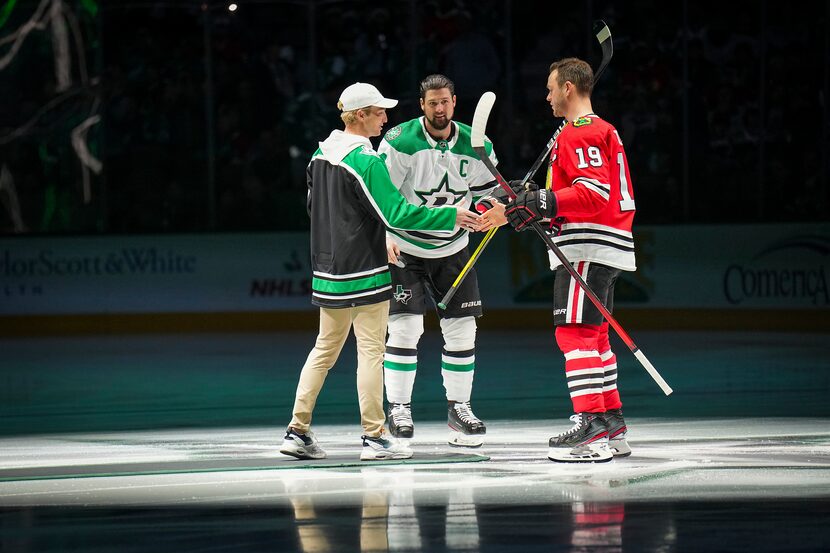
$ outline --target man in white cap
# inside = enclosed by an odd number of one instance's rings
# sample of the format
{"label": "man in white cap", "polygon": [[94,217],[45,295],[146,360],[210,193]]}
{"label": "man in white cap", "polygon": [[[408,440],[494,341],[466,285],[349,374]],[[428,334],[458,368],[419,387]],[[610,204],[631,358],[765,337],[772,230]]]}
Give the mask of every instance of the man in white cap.
{"label": "man in white cap", "polygon": [[335,363],[353,325],[358,351],[357,386],[363,430],[361,460],[409,458],[413,453],[406,445],[384,437],[383,382],[383,356],[392,288],[386,249],[386,229],[438,231],[477,230],[479,218],[471,211],[454,207],[429,208],[408,203],[391,181],[386,165],[373,148],[369,138],[379,136],[387,120],[386,109],[397,105],[397,100],[385,98],[372,84],[354,83],[342,91],[338,104],[346,130],[334,130],[319,146],[307,168],[308,206],[311,223],[312,303],[320,308],[320,326],[316,343],[301,371],[292,416],[280,452],[302,459],[325,459],[326,454],[310,431],[313,408],[328,372]]}

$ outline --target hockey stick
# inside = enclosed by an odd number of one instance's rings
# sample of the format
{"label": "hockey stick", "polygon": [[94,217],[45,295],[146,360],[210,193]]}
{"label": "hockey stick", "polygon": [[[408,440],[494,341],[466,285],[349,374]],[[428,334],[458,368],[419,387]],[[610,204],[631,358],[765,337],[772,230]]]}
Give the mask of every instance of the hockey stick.
{"label": "hockey stick", "polygon": [[[613,43],[610,30],[603,20],[596,20],[593,25],[593,30],[602,50],[602,59],[600,65],[594,75],[592,83],[592,86],[596,84],[613,56]],[[549,156],[555,142],[559,135],[566,126],[567,121],[563,120],[547,144],[545,149],[536,160],[531,168],[522,180],[522,188],[530,180]]]}
{"label": "hockey stick", "polygon": [[[545,242],[548,247],[556,256],[567,271],[577,282],[594,305],[613,328],[638,360],[667,396],[673,391],[651,363],[639,349],[628,334],[616,320],[588,285],[574,268],[566,257],[545,231],[537,220],[530,224],[533,229]],[[472,125],[471,142],[474,150],[484,163],[511,200],[515,198],[516,194],[491,161],[486,152],[484,144],[484,133],[489,116],[496,99],[495,93],[485,92],[480,99],[476,107]]]}
{"label": "hockey stick", "polygon": [[[593,30],[602,50],[602,60],[593,78],[592,84],[595,85],[602,74],[605,70],[613,55],[613,43],[610,30],[603,20],[596,20],[593,25]],[[499,227],[494,227],[483,238],[476,251],[478,255],[474,254],[459,274],[456,280],[438,304],[439,309],[445,309],[448,304],[484,249],[493,237]],[[545,150],[541,153],[522,180],[519,188],[523,188],[538,170],[548,157],[558,136],[566,126],[567,122],[563,120],[546,145]]]}
{"label": "hockey stick", "polygon": [[447,307],[447,303],[451,300],[461,283],[466,277],[469,272],[469,270],[476,261],[487,244],[499,227],[492,227],[486,234],[462,270],[459,274],[449,290],[438,304],[438,307],[444,311]]}

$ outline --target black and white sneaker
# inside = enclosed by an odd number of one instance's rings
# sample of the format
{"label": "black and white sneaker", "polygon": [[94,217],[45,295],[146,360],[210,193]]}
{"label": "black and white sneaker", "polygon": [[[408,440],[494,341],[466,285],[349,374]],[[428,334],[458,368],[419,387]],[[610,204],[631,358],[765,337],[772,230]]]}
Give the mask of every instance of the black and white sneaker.
{"label": "black and white sneaker", "polygon": [[621,458],[631,455],[631,449],[626,440],[627,428],[621,409],[611,409],[602,414],[608,430],[609,448],[615,458]]}
{"label": "black and white sneaker", "polygon": [[454,402],[450,401],[448,408],[448,426],[451,431],[450,437],[448,441],[449,445],[464,447],[480,447],[483,443],[483,435],[486,434],[486,426],[473,412],[469,402]]}
{"label": "black and white sneaker", "polygon": [[408,439],[413,437],[414,433],[414,424],[412,419],[410,403],[390,403],[388,410],[388,423],[390,434],[396,438],[403,438]]}
{"label": "black and white sneaker", "polygon": [[571,416],[570,420],[574,422],[574,426],[569,430],[549,439],[548,459],[557,462],[581,463],[596,462],[606,462],[612,460],[613,456],[608,446],[608,432],[603,415],[599,413],[589,413],[583,412]]}
{"label": "black and white sneaker", "polygon": [[327,457],[326,453],[320,446],[316,438],[312,432],[308,432],[304,434],[298,433],[292,428],[288,428],[282,445],[280,449],[280,453],[301,459],[323,459]]}
{"label": "black and white sneaker", "polygon": [[413,457],[413,451],[404,443],[393,438],[387,438],[382,435],[378,437],[371,437],[363,434],[362,439],[363,441],[360,459],[363,461],[393,459],[407,459]]}

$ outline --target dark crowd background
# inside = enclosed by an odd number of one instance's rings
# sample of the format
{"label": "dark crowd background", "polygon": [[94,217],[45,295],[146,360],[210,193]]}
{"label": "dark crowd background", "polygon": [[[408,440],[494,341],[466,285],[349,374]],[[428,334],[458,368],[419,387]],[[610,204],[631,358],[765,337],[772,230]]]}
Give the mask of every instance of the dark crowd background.
{"label": "dark crowd background", "polygon": [[[457,120],[469,123],[479,95],[489,89],[499,96],[488,130],[508,179],[523,177],[557,126],[544,99],[548,65],[557,58],[576,55],[597,65],[601,53],[591,30],[594,19],[605,19],[613,33],[614,58],[594,91],[594,109],[619,128],[629,156],[640,224],[713,223],[759,223],[827,220],[829,128],[827,97],[830,87],[830,3],[822,1],[783,4],[760,0],[741,0],[720,3],[643,1],[524,2],[504,0],[240,1],[233,12],[227,2],[171,1],[21,0],[0,5],[0,230],[4,234],[72,234],[306,230],[304,169],[316,143],[341,125],[335,103],[342,88],[355,81],[374,82],[385,95],[401,99],[386,128],[419,114],[417,84],[429,72],[445,73],[457,83]],[[85,149],[92,163],[82,164],[78,152]]]}

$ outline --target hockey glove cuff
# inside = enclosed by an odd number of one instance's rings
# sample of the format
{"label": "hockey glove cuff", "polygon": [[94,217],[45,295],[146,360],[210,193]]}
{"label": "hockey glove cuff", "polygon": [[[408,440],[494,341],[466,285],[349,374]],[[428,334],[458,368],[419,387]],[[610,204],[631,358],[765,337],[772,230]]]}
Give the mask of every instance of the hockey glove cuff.
{"label": "hockey glove cuff", "polygon": [[500,187],[495,188],[491,194],[483,198],[475,205],[475,209],[478,213],[482,214],[492,208],[495,202],[497,202],[505,205],[510,201],[507,192]]}
{"label": "hockey glove cuff", "polygon": [[556,197],[554,193],[546,188],[539,190],[529,190],[518,193],[516,198],[508,204],[505,213],[509,223],[518,231],[526,230],[530,224],[545,219],[551,219],[556,215],[557,209]]}

